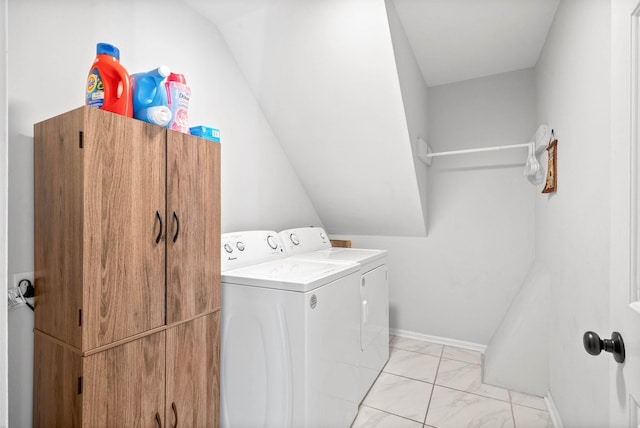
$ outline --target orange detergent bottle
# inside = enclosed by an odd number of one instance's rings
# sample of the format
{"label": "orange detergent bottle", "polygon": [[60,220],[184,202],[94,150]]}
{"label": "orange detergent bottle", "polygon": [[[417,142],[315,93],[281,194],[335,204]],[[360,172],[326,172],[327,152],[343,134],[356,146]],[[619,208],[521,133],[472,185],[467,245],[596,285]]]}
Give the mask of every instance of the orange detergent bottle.
{"label": "orange detergent bottle", "polygon": [[133,118],[132,94],[130,78],[124,67],[120,64],[119,57],[119,51],[117,47],[106,43],[98,43],[96,58],[91,68],[87,79],[86,96],[86,105],[95,108],[101,109]]}

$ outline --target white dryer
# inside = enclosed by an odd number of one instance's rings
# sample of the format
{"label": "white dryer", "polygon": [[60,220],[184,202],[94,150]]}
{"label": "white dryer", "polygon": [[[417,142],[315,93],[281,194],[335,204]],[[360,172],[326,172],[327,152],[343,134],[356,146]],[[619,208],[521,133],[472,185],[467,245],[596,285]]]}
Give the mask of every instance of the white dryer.
{"label": "white dryer", "polygon": [[359,402],[363,399],[388,360],[389,356],[389,320],[388,295],[387,250],[381,250],[342,248],[332,247],[326,232],[320,227],[306,227],[286,230],[279,233],[286,251],[293,259],[308,260],[339,261],[349,263],[357,262],[360,266],[359,293],[360,333],[360,350],[358,392]]}
{"label": "white dryer", "polygon": [[355,418],[359,402],[357,388],[359,352],[359,319],[352,302],[358,300],[359,266],[355,263],[347,264],[316,260],[296,260],[286,257],[277,233],[269,231],[252,231],[222,235],[221,410],[221,426],[230,428],[259,427],[349,427]]}

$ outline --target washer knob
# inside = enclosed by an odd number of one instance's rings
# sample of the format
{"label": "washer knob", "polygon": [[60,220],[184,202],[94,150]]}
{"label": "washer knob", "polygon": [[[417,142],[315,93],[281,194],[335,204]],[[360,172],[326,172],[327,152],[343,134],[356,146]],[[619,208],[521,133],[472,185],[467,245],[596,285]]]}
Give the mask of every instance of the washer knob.
{"label": "washer knob", "polygon": [[225,243],[224,246],[224,248],[227,253],[231,253],[233,252],[233,248],[232,247],[229,243]]}
{"label": "washer knob", "polygon": [[320,232],[320,236],[322,240],[323,238],[323,240],[326,239],[326,235],[322,232]]}
{"label": "washer knob", "polygon": [[293,233],[290,234],[290,239],[293,244],[297,246],[298,245],[300,244],[299,238]]}
{"label": "washer knob", "polygon": [[272,235],[269,235],[267,238],[267,242],[270,248],[276,250],[278,247],[277,241],[275,239]]}
{"label": "washer knob", "polygon": [[245,246],[243,242],[242,241],[238,241],[236,244],[236,248],[240,251],[244,251],[245,250]]}

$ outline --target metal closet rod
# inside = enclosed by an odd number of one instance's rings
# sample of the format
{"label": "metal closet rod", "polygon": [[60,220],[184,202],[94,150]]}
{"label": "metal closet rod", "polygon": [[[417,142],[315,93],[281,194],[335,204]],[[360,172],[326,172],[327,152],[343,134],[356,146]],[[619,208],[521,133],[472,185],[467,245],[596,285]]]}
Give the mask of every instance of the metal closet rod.
{"label": "metal closet rod", "polygon": [[432,153],[428,153],[426,157],[432,157],[449,155],[458,154],[472,153],[479,152],[492,151],[508,149],[532,146],[532,142],[528,142],[530,143],[514,144],[515,145],[498,146],[482,148],[470,149],[459,150],[443,152]]}

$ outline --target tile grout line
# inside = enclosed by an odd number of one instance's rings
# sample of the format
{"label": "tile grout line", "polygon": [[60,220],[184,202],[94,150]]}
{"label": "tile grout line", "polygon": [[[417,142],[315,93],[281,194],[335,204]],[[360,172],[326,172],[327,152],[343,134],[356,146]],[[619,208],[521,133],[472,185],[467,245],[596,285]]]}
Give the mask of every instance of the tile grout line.
{"label": "tile grout line", "polygon": [[[443,359],[474,365],[479,365],[479,364],[466,361],[453,359],[444,356],[444,347],[441,354],[436,372],[436,376],[432,382],[426,380],[391,372],[383,371],[384,373],[400,377],[407,379],[430,384],[451,390],[473,395],[506,403],[512,404],[511,391],[506,388],[500,388],[506,391],[509,398],[507,400],[485,395],[475,392],[457,388],[445,385],[437,384],[437,377],[442,360]],[[431,354],[427,354],[406,349],[400,348],[394,348],[408,352],[435,357],[438,356]],[[530,405],[516,403],[512,403],[524,407],[526,407],[535,410],[544,411],[543,409],[539,409]],[[492,385],[488,385],[497,388],[499,388]]]}
{"label": "tile grout line", "polygon": [[435,374],[431,392],[427,406],[423,423],[423,426],[426,425],[426,421],[429,411],[431,403],[435,390],[436,383],[439,371],[440,365],[442,361],[442,357],[444,352],[444,347],[443,345],[440,355],[437,368]]}
{"label": "tile grout line", "polygon": [[397,374],[395,373],[384,371],[382,372],[385,373],[385,374],[403,378],[406,379],[419,382],[430,384],[434,385],[434,382],[426,381],[421,379],[413,378],[409,376]]}
{"label": "tile grout line", "polygon": [[513,405],[518,405],[516,406],[524,407],[530,409],[539,411],[549,413],[547,409],[541,409],[537,407],[535,407],[531,405],[524,404],[512,402]]}
{"label": "tile grout line", "polygon": [[[504,403],[510,403],[510,399],[506,400],[485,395],[479,394],[479,393],[456,388],[449,386],[438,384],[436,384],[436,380],[434,378],[434,382],[431,382],[420,379],[414,378],[407,376],[385,371],[383,369],[383,373],[393,376],[400,377],[404,379],[430,384],[435,387],[436,386],[463,393],[473,395],[484,398],[497,401]],[[536,410],[545,411],[536,408],[527,406],[523,406],[531,409]],[[441,364],[439,364],[437,369],[438,371]],[[436,372],[436,379],[437,377],[437,371]],[[508,392],[510,390],[505,390]]]}
{"label": "tile grout line", "polygon": [[513,407],[513,403],[512,399],[511,390],[506,390],[508,391],[509,401],[512,419],[514,428],[517,428],[516,425],[515,415]]}
{"label": "tile grout line", "polygon": [[451,390],[480,397],[483,398],[496,401],[503,403],[509,403],[510,405],[510,400],[505,400],[497,398],[491,397],[473,392],[468,391],[447,386],[443,385],[437,384],[437,386]]}
{"label": "tile grout line", "polygon": [[413,349],[402,348],[400,347],[394,346],[390,346],[390,348],[391,348],[407,352],[410,352],[422,355],[427,355],[436,357],[440,357],[442,355],[442,351],[440,351],[440,355],[430,354],[425,352],[417,351]]}
{"label": "tile grout line", "polygon": [[[433,390],[434,384],[423,380],[414,378],[385,371],[387,364],[391,361],[389,359],[376,379],[375,384],[382,373],[388,375],[398,377],[409,380],[423,383],[432,384],[432,389],[430,394],[429,401],[430,401]],[[375,407],[370,404],[364,404],[364,398],[359,407],[363,406],[391,415],[414,422],[420,424],[425,425],[421,422],[419,420],[413,419]],[[367,394],[368,395],[370,391],[373,387],[373,384]],[[438,358],[437,356],[431,355],[431,357]],[[429,355],[427,354],[417,353],[423,355]],[[393,348],[396,349],[403,349],[399,348]],[[414,353],[416,352],[410,351]],[[426,419],[426,413],[425,416]]]}
{"label": "tile grout line", "polygon": [[362,404],[361,406],[367,407],[386,414],[400,418],[413,422],[420,424],[420,422],[416,420],[394,413],[381,409],[374,407],[370,405],[366,405]]}
{"label": "tile grout line", "polygon": [[440,357],[439,355],[429,354],[424,353],[400,348],[392,348],[399,351],[408,352],[424,356],[429,356],[437,358],[441,358]]}
{"label": "tile grout line", "polygon": [[425,425],[426,425],[426,421],[428,413],[430,408],[431,400],[432,400],[435,389],[435,382],[432,386],[429,398],[426,409],[424,418],[422,424]]}
{"label": "tile grout line", "polygon": [[[437,375],[439,372],[440,365],[439,363],[438,370],[436,375],[436,379],[434,381],[434,388],[436,384],[437,385],[443,388],[447,388],[447,389],[477,396],[498,401],[503,402],[507,402],[511,405],[511,397],[509,389],[500,388],[506,390],[509,397],[510,398],[506,401],[502,399],[491,397],[474,392],[469,391],[451,387],[449,386],[437,384]],[[441,362],[443,358],[448,360],[460,362],[467,364],[479,365],[481,364],[472,363],[465,361],[458,360],[452,359],[448,357],[444,357],[444,346],[443,350],[440,362]],[[484,385],[484,384],[481,380],[481,384]]]}
{"label": "tile grout line", "polygon": [[[500,388],[507,392],[507,399],[502,399],[473,392],[438,384],[439,372],[442,364],[442,360],[445,359],[476,366],[480,366],[483,364],[472,361],[465,360],[464,357],[460,358],[453,358],[444,355],[446,350],[447,345],[428,343],[434,345],[440,345],[441,347],[438,355],[421,351],[419,347],[415,347],[412,349],[408,349],[411,345],[407,347],[395,346],[390,345],[391,348],[413,354],[420,355],[424,355],[439,358],[433,382],[415,378],[408,375],[404,375],[388,372],[384,372],[388,374],[410,380],[426,383],[431,383],[432,386],[423,423],[423,428],[434,428],[425,423],[431,409],[431,402],[434,398],[435,388],[436,385],[449,390],[472,395],[497,402],[508,403],[514,428],[517,428],[515,413],[515,404],[519,406],[540,412],[549,413],[547,409],[540,409],[534,404],[529,404],[529,402],[519,403],[515,403],[513,395],[515,391],[505,388]],[[373,408],[384,413],[419,423],[414,419],[409,418],[379,409]],[[530,395],[534,398],[541,398],[536,396]]]}
{"label": "tile grout line", "polygon": [[[448,346],[448,345],[439,345],[443,347],[442,348],[440,352],[440,356],[441,358],[445,358],[449,360],[467,363],[468,364],[472,364],[480,366],[482,364],[480,363],[468,361],[458,358],[453,358],[449,356],[444,357],[444,348]],[[392,348],[415,353],[426,355],[436,356],[436,355],[423,352],[396,346],[392,346],[390,343],[390,348]],[[480,352],[478,351],[470,351],[473,352]],[[440,344],[432,344],[434,345],[438,345]]]}

